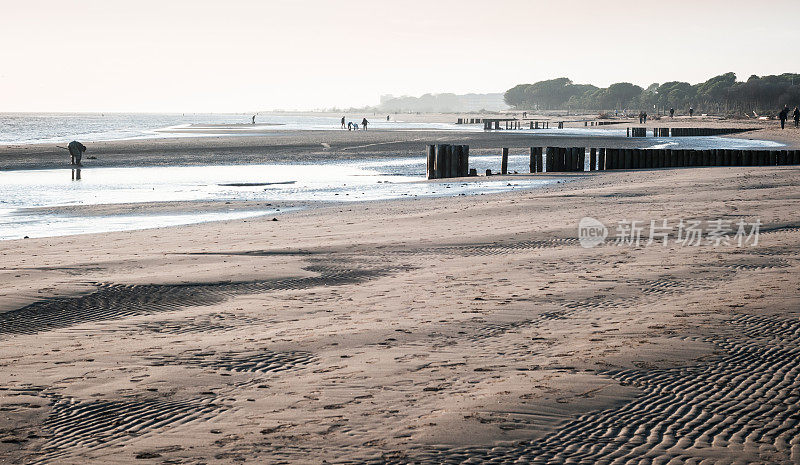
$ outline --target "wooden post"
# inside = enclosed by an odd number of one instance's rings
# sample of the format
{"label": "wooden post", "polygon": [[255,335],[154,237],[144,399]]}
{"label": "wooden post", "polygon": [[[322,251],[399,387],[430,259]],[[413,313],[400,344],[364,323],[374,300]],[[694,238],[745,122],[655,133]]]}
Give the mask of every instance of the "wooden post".
{"label": "wooden post", "polygon": [[454,178],[458,176],[458,145],[450,145],[448,148],[448,154],[449,158],[448,165],[449,177]]}
{"label": "wooden post", "polygon": [[536,173],[536,152],[534,147],[531,147],[530,150],[529,171],[531,173]]}
{"label": "wooden post", "polygon": [[578,160],[577,171],[582,172],[586,171],[585,167],[586,149],[585,147],[581,147],[579,148],[578,149]]}
{"label": "wooden post", "polygon": [[469,165],[469,145],[464,145],[463,148],[464,173],[465,176],[468,176],[470,172]]}
{"label": "wooden post", "polygon": [[596,170],[597,157],[597,153],[596,148],[590,148],[590,154],[589,171],[593,171]]}
{"label": "wooden post", "polygon": [[453,145],[452,148],[451,158],[452,162],[452,170],[451,168],[452,177],[459,177],[461,168],[460,164],[461,160],[461,145]]}
{"label": "wooden post", "polygon": [[428,145],[426,171],[427,179],[435,179],[435,165],[436,145]]}
{"label": "wooden post", "polygon": [[800,150],[794,150],[793,153],[793,159],[792,164],[796,165],[800,164]]}
{"label": "wooden post", "polygon": [[508,148],[503,148],[502,150],[501,169],[501,174],[505,176],[508,172]]}
{"label": "wooden post", "polygon": [[537,172],[540,173],[544,172],[543,161],[543,148],[541,147],[537,147],[536,156],[536,158]]}
{"label": "wooden post", "polygon": [[555,148],[548,146],[546,149],[546,160],[545,158],[546,163],[545,167],[547,174],[554,171]]}
{"label": "wooden post", "polygon": [[773,150],[774,151],[770,151],[770,155],[769,162],[770,166],[776,166],[777,164],[777,158],[778,152]]}
{"label": "wooden post", "polygon": [[599,170],[605,170],[606,160],[606,149],[604,148],[600,148],[598,153],[597,168]]}
{"label": "wooden post", "polygon": [[435,169],[434,167],[435,174],[434,178],[439,179],[445,177],[445,169],[444,171],[446,149],[447,145],[445,144],[439,144],[436,149],[435,164]]}

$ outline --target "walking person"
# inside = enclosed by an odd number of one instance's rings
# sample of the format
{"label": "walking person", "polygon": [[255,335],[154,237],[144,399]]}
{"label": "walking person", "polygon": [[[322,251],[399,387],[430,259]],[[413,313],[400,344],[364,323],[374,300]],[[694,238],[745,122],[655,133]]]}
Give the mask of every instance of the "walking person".
{"label": "walking person", "polygon": [[793,116],[796,129],[797,128],[800,126],[800,109],[797,107],[795,107],[793,114]]}
{"label": "walking person", "polygon": [[367,126],[369,122],[368,122],[366,118],[363,118],[361,123],[363,127],[364,130],[367,130]]}
{"label": "walking person", "polygon": [[344,115],[341,119],[341,127],[343,130],[346,126],[345,119]]}
{"label": "walking person", "polygon": [[779,113],[779,117],[781,125],[781,129],[784,129],[785,125],[785,123],[788,117],[789,111],[788,105],[785,105],[783,110]]}
{"label": "walking person", "polygon": [[674,116],[674,112],[675,112],[674,108],[670,108],[669,113],[670,114],[670,118],[673,118]]}
{"label": "walking person", "polygon": [[689,109],[689,116],[692,117],[694,112],[694,110],[691,106]]}

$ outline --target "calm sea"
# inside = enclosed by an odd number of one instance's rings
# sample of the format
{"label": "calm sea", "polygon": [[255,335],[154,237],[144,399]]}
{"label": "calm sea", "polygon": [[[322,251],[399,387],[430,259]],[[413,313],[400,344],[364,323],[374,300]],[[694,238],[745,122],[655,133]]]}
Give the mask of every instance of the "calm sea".
{"label": "calm sea", "polygon": [[[219,128],[209,131],[214,125],[229,125],[227,135],[248,135],[254,131],[275,130],[341,130],[340,116],[297,115],[274,113],[259,114],[256,118],[257,126],[250,126],[252,114],[227,114],[221,113],[205,114],[81,113],[0,113],[0,145],[48,143],[64,143],[74,140],[86,142],[149,138],[181,137],[209,135],[223,135],[224,131]],[[470,127],[452,124],[408,122],[395,119],[387,121],[384,116],[374,116],[369,113],[370,129],[391,130],[479,130],[478,126]],[[361,122],[362,115],[346,118],[354,122]]]}
{"label": "calm sea", "polygon": [[155,130],[170,127],[195,124],[228,124],[249,122],[252,115],[233,114],[153,114],[98,113],[0,113],[0,145],[68,142],[72,140],[92,141],[155,137],[166,137]]}

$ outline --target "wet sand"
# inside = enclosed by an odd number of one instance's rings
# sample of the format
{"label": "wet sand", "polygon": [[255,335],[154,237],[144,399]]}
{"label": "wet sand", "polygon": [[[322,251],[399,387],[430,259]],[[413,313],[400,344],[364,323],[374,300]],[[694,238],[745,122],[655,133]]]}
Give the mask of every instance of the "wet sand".
{"label": "wet sand", "polygon": [[[593,173],[556,186],[494,195],[338,205],[281,216],[141,231],[0,242],[0,411],[0,456],[7,463],[282,463],[520,463],[531,462],[642,463],[796,463],[800,458],[800,298],[800,223],[797,167],[732,167]],[[586,215],[613,226],[618,220],[762,219],[762,234],[756,247],[670,246],[581,248],[576,238],[578,220]],[[200,161],[200,155],[186,152],[182,141],[147,142],[154,151]],[[256,141],[227,141],[243,161],[260,156]],[[4,152],[21,166],[36,154]],[[366,132],[361,143],[385,142],[386,136]],[[493,134],[475,138],[494,144]],[[341,140],[340,152],[355,142]]]}

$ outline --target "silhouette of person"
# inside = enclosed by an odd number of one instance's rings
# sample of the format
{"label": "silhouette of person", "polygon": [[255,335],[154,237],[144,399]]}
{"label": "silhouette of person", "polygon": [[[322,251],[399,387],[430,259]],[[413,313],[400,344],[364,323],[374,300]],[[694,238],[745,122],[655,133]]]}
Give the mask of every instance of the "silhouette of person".
{"label": "silhouette of person", "polygon": [[797,107],[795,107],[793,114],[794,121],[795,125],[796,128],[800,126],[800,109]]}
{"label": "silhouette of person", "polygon": [[343,130],[345,127],[345,118],[344,115],[341,119],[341,126]]}
{"label": "silhouette of person", "polygon": [[352,125],[353,123],[348,121],[347,126],[348,131],[352,130]]}
{"label": "silhouette of person", "polygon": [[670,114],[670,118],[673,118],[674,116],[674,112],[675,112],[674,108],[670,108],[669,112]]}
{"label": "silhouette of person", "polygon": [[387,122],[390,121],[390,115],[387,115],[386,120]]}
{"label": "silhouette of person", "polygon": [[252,124],[255,124],[255,121],[256,115],[253,115],[252,118]]}
{"label": "silhouette of person", "polygon": [[647,114],[648,113],[644,112],[642,114],[642,123],[645,124],[646,124],[647,118]]}
{"label": "silhouette of person", "polygon": [[369,122],[368,122],[366,118],[363,118],[361,123],[363,127],[364,130],[367,130],[367,126]]}
{"label": "silhouette of person", "polygon": [[694,112],[694,110],[691,106],[689,109],[689,116],[692,117]]}
{"label": "silhouette of person", "polygon": [[81,165],[81,161],[82,155],[87,149],[84,145],[77,141],[73,141],[68,144],[68,150],[71,156],[71,165]]}
{"label": "silhouette of person", "polygon": [[781,129],[784,129],[786,120],[787,120],[789,111],[788,105],[785,105],[784,109],[779,113],[779,116],[781,125]]}

